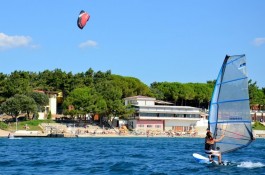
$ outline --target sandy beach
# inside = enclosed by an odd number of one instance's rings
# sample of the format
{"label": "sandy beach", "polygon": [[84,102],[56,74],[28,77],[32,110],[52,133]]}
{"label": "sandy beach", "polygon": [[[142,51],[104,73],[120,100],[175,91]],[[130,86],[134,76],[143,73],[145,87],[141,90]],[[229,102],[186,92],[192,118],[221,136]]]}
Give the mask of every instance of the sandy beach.
{"label": "sandy beach", "polygon": [[10,132],[3,130],[0,129],[0,137],[7,137]]}

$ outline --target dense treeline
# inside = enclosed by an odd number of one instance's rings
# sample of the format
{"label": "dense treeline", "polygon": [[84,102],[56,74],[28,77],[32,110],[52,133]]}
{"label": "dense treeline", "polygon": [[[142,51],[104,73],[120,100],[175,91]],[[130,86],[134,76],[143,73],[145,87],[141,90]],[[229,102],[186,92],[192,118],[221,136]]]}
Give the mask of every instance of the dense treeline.
{"label": "dense treeline", "polygon": [[[32,106],[31,110],[23,108],[21,104],[23,100],[19,100],[22,94],[24,98],[29,97],[30,99],[30,94],[35,90],[39,90],[49,92],[63,92],[64,103],[62,105],[64,113],[74,116],[87,113],[100,114],[107,116],[113,115],[128,116],[133,111],[124,107],[123,98],[140,94],[148,96],[153,96],[148,86],[137,79],[132,77],[125,77],[117,75],[113,75],[110,71],[102,72],[101,71],[95,72],[91,69],[90,69],[85,72],[74,74],[71,72],[65,72],[59,69],[56,69],[52,71],[47,70],[38,73],[23,71],[13,71],[10,75],[0,74],[0,93],[1,111],[9,114],[13,116],[17,116],[19,111],[36,114],[37,107]],[[73,106],[75,110],[68,111],[69,104]],[[12,108],[6,108],[12,105]]]}
{"label": "dense treeline", "polygon": [[[1,111],[9,114],[15,117],[22,111],[27,113],[29,119],[29,114],[35,114],[39,111],[44,110],[40,107],[48,104],[48,97],[33,91],[40,90],[50,92],[62,92],[63,96],[63,101],[62,108],[64,113],[73,116],[81,115],[89,113],[96,114],[101,114],[104,116],[116,115],[125,117],[131,114],[133,111],[125,107],[123,99],[130,96],[139,95],[154,97],[160,100],[168,101],[178,105],[185,105],[203,108],[208,108],[214,86],[214,81],[209,81],[206,83],[190,83],[168,82],[155,82],[148,86],[136,78],[111,74],[111,71],[101,72],[102,71],[94,72],[91,68],[84,72],[74,74],[71,72],[65,72],[60,69],[56,69],[52,71],[48,70],[41,72],[14,71],[9,76],[0,72],[0,95]],[[259,89],[257,85],[250,80],[249,83],[249,89],[252,106],[253,104],[265,105],[265,88]],[[68,107],[73,106],[73,110],[69,111]]]}
{"label": "dense treeline", "polygon": [[214,82],[210,81],[209,80],[206,84],[204,83],[188,83],[184,84],[177,82],[161,82],[159,83],[155,82],[151,84],[151,90],[156,98],[159,99],[172,102],[176,105],[194,106],[196,107],[207,108],[209,104],[212,92],[214,86]]}

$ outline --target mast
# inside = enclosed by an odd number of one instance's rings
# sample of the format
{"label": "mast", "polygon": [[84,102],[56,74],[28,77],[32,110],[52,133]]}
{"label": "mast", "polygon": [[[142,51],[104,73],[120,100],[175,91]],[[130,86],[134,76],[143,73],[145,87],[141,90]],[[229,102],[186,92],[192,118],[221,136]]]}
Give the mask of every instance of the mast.
{"label": "mast", "polygon": [[[229,57],[227,54],[223,62],[221,69],[219,76],[221,76],[220,78],[220,82],[224,81],[223,80],[223,76],[225,71],[227,61],[229,58]],[[213,134],[215,139],[217,135],[217,121],[216,123],[215,129]],[[218,94],[220,93],[222,86],[221,82],[218,90]],[[217,104],[217,114],[218,114],[219,104]],[[219,101],[219,95],[217,95],[217,101]],[[218,115],[217,116],[217,120],[218,120]],[[216,83],[217,85],[217,80]]]}

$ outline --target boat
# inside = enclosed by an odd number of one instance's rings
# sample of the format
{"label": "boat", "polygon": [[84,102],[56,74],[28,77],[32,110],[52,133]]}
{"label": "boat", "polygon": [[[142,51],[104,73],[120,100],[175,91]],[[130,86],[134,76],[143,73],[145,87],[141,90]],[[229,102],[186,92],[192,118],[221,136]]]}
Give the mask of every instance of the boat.
{"label": "boat", "polygon": [[250,113],[249,97],[248,84],[248,80],[246,64],[246,55],[240,55],[228,56],[228,54],[225,58],[217,78],[211,100],[209,113],[208,126],[213,134],[214,138],[218,139],[224,134],[224,138],[219,142],[216,142],[215,145],[216,150],[220,151],[222,154],[234,151],[245,147],[249,145],[254,139],[252,131],[252,124],[251,126],[252,119]]}

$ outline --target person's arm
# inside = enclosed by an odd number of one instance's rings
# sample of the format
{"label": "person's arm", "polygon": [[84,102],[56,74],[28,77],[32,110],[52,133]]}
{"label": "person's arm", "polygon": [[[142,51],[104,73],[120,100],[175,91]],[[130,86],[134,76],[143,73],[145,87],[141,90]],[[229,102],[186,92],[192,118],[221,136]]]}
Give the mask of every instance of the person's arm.
{"label": "person's arm", "polygon": [[215,139],[215,142],[217,142],[221,141],[224,137],[226,135],[222,135],[219,139]]}

